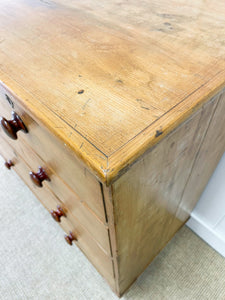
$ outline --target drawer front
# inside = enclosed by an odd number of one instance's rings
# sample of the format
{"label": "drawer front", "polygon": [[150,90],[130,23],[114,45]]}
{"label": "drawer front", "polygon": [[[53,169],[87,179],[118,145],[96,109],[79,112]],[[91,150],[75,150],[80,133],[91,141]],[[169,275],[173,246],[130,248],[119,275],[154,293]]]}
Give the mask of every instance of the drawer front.
{"label": "drawer front", "polygon": [[[0,115],[9,120],[12,118],[11,111],[15,111],[22,119],[28,130],[28,135],[20,131],[18,133],[18,140],[24,141],[25,140],[48,165],[64,181],[71,187],[74,191],[104,223],[105,221],[105,212],[101,189],[99,182],[78,160],[72,152],[61,142],[43,127],[38,125],[38,124],[18,103],[18,101],[14,95],[0,83]],[[17,143],[17,140],[13,142]]]}
{"label": "drawer front", "polygon": [[90,233],[78,221],[71,223],[71,215],[65,206],[47,187],[39,188],[35,186],[31,183],[29,173],[30,169],[23,160],[11,146],[0,137],[0,153],[5,160],[12,160],[14,166],[12,167],[23,180],[36,196],[40,201],[49,211],[53,208],[56,208],[59,204],[65,212],[67,217],[61,217],[61,222],[57,224],[59,224],[67,235],[71,231],[78,240],[73,242],[76,244],[88,258],[104,278],[112,285],[114,280],[113,266],[111,257],[105,253],[102,249],[93,239]]}
{"label": "drawer front", "polygon": [[[70,219],[72,223],[78,220],[87,230],[99,244],[108,255],[111,255],[111,253],[109,241],[108,226],[104,224],[101,220],[94,215],[91,211],[68,186],[64,183],[44,161],[24,142],[23,143],[19,140],[15,141],[10,139],[6,142],[10,144],[23,159],[30,168],[29,172],[30,171],[37,173],[38,167],[40,166],[45,170],[51,181],[44,181],[43,184],[44,187],[48,187],[64,204],[67,209],[71,212],[71,217]],[[6,140],[1,131],[0,135],[3,140]],[[38,190],[42,190],[43,188],[38,188],[37,186]],[[52,207],[53,209],[57,207]]]}

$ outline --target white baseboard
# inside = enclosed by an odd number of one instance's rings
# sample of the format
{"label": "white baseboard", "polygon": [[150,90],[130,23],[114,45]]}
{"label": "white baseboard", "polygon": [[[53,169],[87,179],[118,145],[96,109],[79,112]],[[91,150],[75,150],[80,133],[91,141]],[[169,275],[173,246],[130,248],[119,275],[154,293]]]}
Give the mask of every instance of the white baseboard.
{"label": "white baseboard", "polygon": [[199,236],[207,243],[218,252],[223,256],[225,257],[225,237],[222,236],[217,232],[205,224],[199,219],[194,215],[192,215],[192,216],[186,224],[191,230],[192,230]]}

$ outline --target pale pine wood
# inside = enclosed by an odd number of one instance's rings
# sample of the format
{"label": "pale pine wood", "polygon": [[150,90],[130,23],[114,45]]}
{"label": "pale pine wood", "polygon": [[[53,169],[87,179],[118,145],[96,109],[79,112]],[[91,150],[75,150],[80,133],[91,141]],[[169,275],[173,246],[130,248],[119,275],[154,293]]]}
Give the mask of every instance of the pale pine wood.
{"label": "pale pine wood", "polygon": [[[0,155],[3,156],[5,160],[11,159],[14,164],[13,168],[40,201],[49,211],[53,208],[56,208],[59,203],[66,212],[67,217],[62,217],[59,224],[67,235],[71,231],[74,233],[78,240],[76,244],[87,257],[96,268],[99,272],[107,281],[113,289],[115,283],[114,280],[114,273],[112,261],[112,258],[103,251],[101,247],[95,242],[92,235],[87,231],[86,227],[81,224],[78,219],[74,220],[74,218],[68,210],[68,207],[63,203],[62,199],[57,198],[47,187],[41,188],[34,186],[30,180],[29,175],[30,168],[10,145],[0,136]],[[62,242],[65,242],[63,235],[62,236]]]}
{"label": "pale pine wood", "polygon": [[[224,139],[225,96],[219,95],[225,86],[225,2],[221,0],[202,1],[168,0],[136,1],[55,0],[49,1],[27,0],[0,1],[0,112],[9,119],[12,108],[21,116],[28,128],[30,134],[19,133],[19,140],[11,142],[6,148],[11,157],[16,156],[16,169],[21,176],[27,176],[27,170],[40,162],[47,167],[52,177],[52,182],[45,184],[42,192],[46,193],[47,205],[60,202],[68,212],[69,227],[64,227],[68,231],[70,226],[78,230],[80,247],[108,281],[114,291],[120,296],[125,291],[185,222],[225,148]],[[0,145],[4,157],[5,153],[4,146]],[[79,210],[78,223],[75,217]],[[30,187],[37,194],[37,188]],[[89,214],[87,208],[94,212]],[[79,199],[73,198],[76,193]],[[23,162],[24,157],[28,166]]]}
{"label": "pale pine wood", "polygon": [[114,205],[112,191],[112,187],[107,187],[104,184],[103,189],[103,195],[105,203],[107,219],[108,219],[109,231],[109,235],[111,246],[111,250],[113,262],[114,272],[115,282],[113,288],[113,289],[118,296],[122,295],[119,283],[119,272],[118,253],[117,238],[115,229],[117,224],[116,223],[115,219],[116,213],[114,210]]}
{"label": "pale pine wood", "polygon": [[[188,2],[184,0],[178,2],[165,0],[141,1],[103,1],[100,5],[99,1],[67,1],[63,0],[51,1],[26,0],[8,1],[1,0],[0,24],[1,36],[0,56],[1,64],[1,79],[18,97],[32,114],[37,116],[52,132],[66,142],[99,178],[108,184],[120,175],[123,169],[182,122],[200,106],[225,86],[225,46],[224,42],[225,12],[225,3],[221,0],[212,0],[206,4],[199,0]],[[156,130],[162,130],[163,134],[156,138]]]}
{"label": "pale pine wood", "polygon": [[[117,281],[118,294],[121,295],[128,288],[172,237],[188,218],[190,210],[184,220],[175,215],[181,204],[182,195],[192,170],[192,166],[194,162],[208,130],[212,123],[212,119],[220,98],[218,95],[205,105],[186,122],[179,127],[162,141],[139,161],[133,165],[130,169],[113,184],[110,190],[105,192],[111,195],[111,199],[113,206],[108,205],[109,201],[106,201],[106,207],[114,216],[114,224],[109,224],[114,228],[110,228],[110,232],[115,231],[116,241],[116,254],[114,251],[114,264],[117,263],[118,273]],[[184,199],[186,204],[193,203],[193,198],[197,202],[197,191],[192,187],[192,193],[193,197]],[[224,143],[219,146],[220,152],[225,150]],[[198,185],[197,178],[194,184]]]}
{"label": "pale pine wood", "polygon": [[[64,205],[72,214],[70,218],[71,222],[75,224],[79,221],[99,244],[106,253],[111,256],[111,251],[109,241],[108,230],[108,226],[104,225],[91,211],[87,206],[82,204],[82,200],[74,193],[72,191],[55,173],[29,146],[25,142],[20,139],[20,141],[15,143],[15,141],[7,138],[7,143],[19,154],[30,168],[29,172],[26,174],[28,175],[30,171],[37,172],[39,165],[43,167],[47,173],[51,181],[49,182],[47,181],[43,182],[43,185],[49,188],[60,200]],[[0,133],[1,138],[6,141],[3,133]],[[52,209],[56,209],[56,206],[50,208]],[[37,192],[38,191],[43,189],[37,188]]]}
{"label": "pale pine wood", "polygon": [[[11,117],[11,113],[12,109],[18,113],[28,128],[29,134],[18,133],[19,141],[7,141],[13,145],[23,148],[23,141],[27,142],[41,157],[54,172],[58,174],[73,190],[79,197],[83,201],[89,206],[102,222],[105,222],[105,218],[104,205],[102,201],[102,196],[100,186],[98,180],[91,174],[89,172],[86,167],[81,164],[75,156],[68,148],[66,144],[61,143],[42,126],[39,125],[24,109],[21,105],[18,105],[18,100],[5,88],[0,86],[0,112],[3,117],[10,119]],[[10,105],[8,101],[14,103]]]}
{"label": "pale pine wood", "polygon": [[185,220],[190,213],[192,211],[212,174],[217,165],[225,150],[225,91],[221,96],[214,113],[205,137],[197,156],[192,167],[192,171],[186,185],[184,190],[179,208],[177,212],[177,218]]}

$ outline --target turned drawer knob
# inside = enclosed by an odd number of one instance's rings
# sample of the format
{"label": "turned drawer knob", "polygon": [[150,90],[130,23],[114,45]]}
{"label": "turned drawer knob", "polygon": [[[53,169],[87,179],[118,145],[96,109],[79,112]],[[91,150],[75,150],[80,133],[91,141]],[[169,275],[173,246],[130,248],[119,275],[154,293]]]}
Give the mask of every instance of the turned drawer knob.
{"label": "turned drawer knob", "polygon": [[5,162],[5,166],[7,169],[11,169],[12,166],[14,166],[14,163],[10,160],[9,160]]}
{"label": "turned drawer knob", "polygon": [[68,244],[71,245],[72,245],[73,240],[74,241],[77,241],[77,239],[71,231],[70,230],[69,235],[65,235],[65,239]]}
{"label": "turned drawer knob", "polygon": [[57,208],[57,210],[52,210],[50,211],[51,215],[56,222],[61,222],[61,218],[62,216],[66,217],[66,215],[61,207],[58,205]]}
{"label": "turned drawer knob", "polygon": [[6,120],[6,119],[2,117],[1,120],[1,126],[5,133],[11,138],[15,140],[17,139],[17,132],[21,130],[25,133],[29,132],[28,131],[26,127],[20,117],[14,112],[12,112],[12,120]]}
{"label": "turned drawer knob", "polygon": [[39,167],[39,169],[38,173],[36,173],[30,172],[30,177],[33,182],[36,186],[41,187],[43,186],[42,183],[44,180],[50,181],[50,179],[47,174],[45,170],[41,167]]}

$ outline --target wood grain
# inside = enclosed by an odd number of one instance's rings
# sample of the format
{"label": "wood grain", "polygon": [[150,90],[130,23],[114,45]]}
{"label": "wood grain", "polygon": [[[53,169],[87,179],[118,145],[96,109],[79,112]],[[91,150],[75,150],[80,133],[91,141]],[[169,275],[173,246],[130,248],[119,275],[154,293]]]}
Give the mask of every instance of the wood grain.
{"label": "wood grain", "polygon": [[117,225],[115,219],[116,213],[114,209],[114,204],[112,192],[112,187],[107,187],[104,184],[103,189],[103,194],[108,222],[109,230],[109,237],[111,246],[111,250],[113,262],[114,272],[115,282],[113,288],[114,292],[120,297],[122,295],[119,283],[119,273],[118,252],[117,240],[116,231],[116,227]]}
{"label": "wood grain", "polygon": [[[1,70],[0,78],[18,97],[32,114],[37,116],[49,130],[69,145],[73,150],[101,180],[109,184],[130,164],[142,154],[186,119],[203,104],[225,86],[225,34],[223,29],[225,25],[225,5],[223,0],[213,0],[205,5],[202,1],[180,2],[164,0],[156,1],[115,1],[77,1],[56,0],[50,1],[27,0],[7,1],[1,0],[0,25],[1,40],[0,49]],[[156,138],[156,130],[162,130],[163,134]]]}
{"label": "wood grain", "polygon": [[203,191],[225,150],[225,120],[224,116],[225,110],[225,93],[221,94],[215,111],[211,120],[210,125],[207,131],[203,142],[199,150],[195,160],[192,167],[192,171],[190,175],[184,190],[180,204],[176,214],[179,219],[185,220],[194,208]]}
{"label": "wood grain", "polygon": [[[111,195],[112,207],[106,203],[107,215],[109,209],[114,217],[114,224],[109,223],[111,235],[115,235],[114,244],[116,248],[116,253],[114,250],[114,264],[117,264],[118,272],[117,281],[118,294],[121,295],[128,288],[173,236],[189,217],[188,215],[181,219],[176,214],[181,204],[181,201],[186,184],[192,171],[192,167],[196,159],[209,127],[212,125],[212,120],[220,98],[221,97],[217,96],[207,103],[186,122],[165,138],[155,147],[115,182],[107,193]],[[192,183],[192,198],[186,197],[184,202],[187,206],[194,201],[197,202],[199,196]],[[222,145],[218,148],[222,149]]]}
{"label": "wood grain", "polygon": [[[111,257],[105,253],[99,245],[94,241],[93,237],[87,230],[78,220],[74,220],[74,218],[71,214],[66,208],[64,203],[58,198],[46,187],[40,189],[32,184],[29,177],[29,173],[30,167],[26,165],[22,158],[18,154],[6,141],[0,137],[0,155],[4,157],[6,161],[10,157],[14,163],[14,167],[13,168],[16,172],[23,180],[26,184],[49,212],[55,207],[60,204],[66,211],[67,217],[62,218],[59,224],[67,235],[71,230],[77,238],[77,242],[75,243],[87,257],[96,268],[99,272],[107,281],[113,289],[114,285],[114,273],[112,261]],[[62,243],[64,238],[62,233]],[[50,212],[49,214],[49,218],[51,218]]]}
{"label": "wood grain", "polygon": [[[108,281],[113,290],[120,296],[149,264],[187,219],[225,148],[224,118],[225,108],[225,2],[221,0],[202,1],[168,0],[137,1],[55,0],[0,0],[0,113],[10,119],[12,109],[20,115],[28,129],[28,135],[18,131],[18,141],[6,140],[0,135],[0,153],[15,164],[14,168],[48,209],[54,209],[59,203],[67,212],[67,218],[62,217],[62,226],[68,235],[71,231],[78,236],[77,244]],[[27,170],[36,172],[39,165],[45,167],[51,179],[41,190],[31,184]]]}
{"label": "wood grain", "polygon": [[[71,223],[75,223],[76,225],[77,220],[81,223],[86,230],[92,235],[93,239],[97,241],[104,251],[109,255],[111,255],[111,252],[108,235],[108,227],[98,219],[78,196],[68,187],[48,165],[48,164],[41,159],[24,141],[18,140],[15,144],[15,141],[8,139],[7,141],[13,149],[15,149],[17,154],[26,162],[30,169],[27,174],[28,176],[30,171],[35,172],[37,171],[39,166],[43,167],[51,181],[44,181],[42,186],[49,188],[64,205],[66,209],[70,211],[71,215],[70,219]],[[4,136],[0,133],[1,140],[5,140],[6,141]],[[43,188],[36,189],[41,191]],[[50,209],[56,208],[56,204],[55,206]],[[92,197],[96,197],[93,194]],[[87,184],[88,187],[88,181]]]}
{"label": "wood grain", "polygon": [[23,147],[23,142],[28,143],[51,169],[65,182],[69,185],[81,200],[85,202],[102,222],[106,222],[105,217],[104,205],[102,201],[102,196],[99,182],[76,157],[67,146],[68,145],[61,142],[47,131],[44,127],[40,125],[24,110],[22,106],[18,105],[18,100],[9,92],[4,87],[0,87],[0,113],[6,118],[10,119],[12,110],[16,111],[25,123],[29,131],[26,135],[22,132],[18,132],[18,141],[7,140],[15,148],[19,143],[18,147]]}

